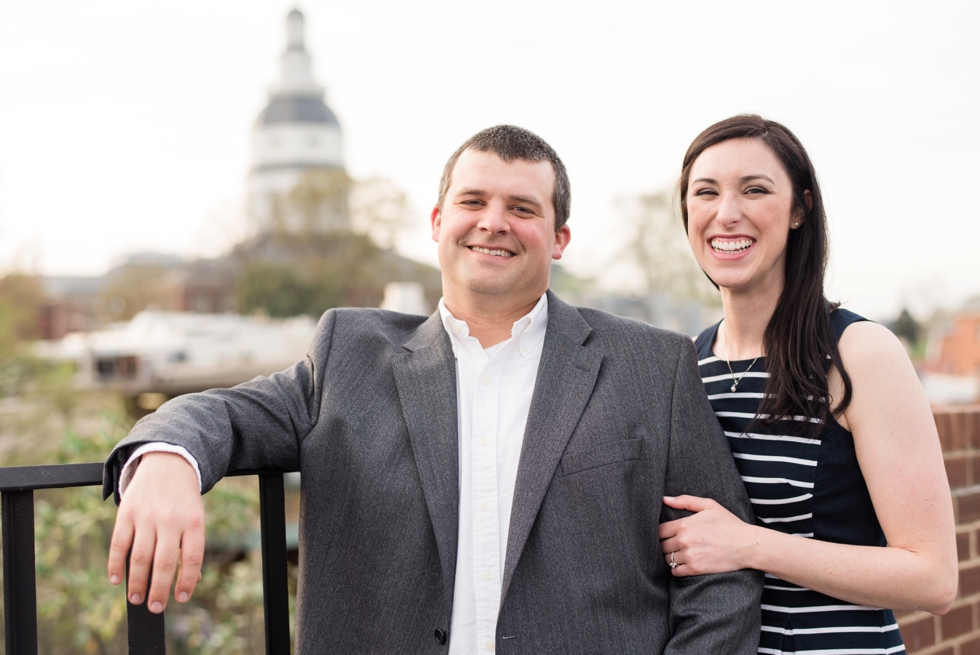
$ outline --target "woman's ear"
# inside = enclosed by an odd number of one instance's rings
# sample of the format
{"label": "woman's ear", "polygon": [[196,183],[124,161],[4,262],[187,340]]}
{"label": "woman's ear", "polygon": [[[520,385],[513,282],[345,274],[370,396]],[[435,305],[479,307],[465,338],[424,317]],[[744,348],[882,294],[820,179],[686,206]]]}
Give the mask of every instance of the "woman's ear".
{"label": "woman's ear", "polygon": [[[807,213],[811,212],[813,204],[811,190],[805,190],[803,195]],[[797,229],[805,220],[805,216],[801,216],[799,211],[797,210],[792,224],[791,225],[791,229]]]}

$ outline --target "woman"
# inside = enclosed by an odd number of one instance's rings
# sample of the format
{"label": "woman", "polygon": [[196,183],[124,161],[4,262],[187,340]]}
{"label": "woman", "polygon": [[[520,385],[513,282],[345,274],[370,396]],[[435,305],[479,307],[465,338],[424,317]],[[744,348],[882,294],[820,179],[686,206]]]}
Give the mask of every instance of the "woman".
{"label": "woman", "polygon": [[831,304],[822,296],[827,247],[826,217],[815,173],[803,146],[785,126],[747,114],[716,123],[696,138],[685,155],[679,189],[684,225],[699,265],[721,292],[725,318],[698,337],[699,367],[710,401],[724,429],[757,516],[757,525],[745,524],[712,500],[688,496],[664,499],[666,504],[695,514],[661,525],[662,550],[676,577],[751,568],[765,571],[760,652],[892,653],[905,652],[891,609],[922,609],[939,615],[948,611],[957,591],[957,561],[951,500],[935,425],[925,396],[901,344],[887,329]]}

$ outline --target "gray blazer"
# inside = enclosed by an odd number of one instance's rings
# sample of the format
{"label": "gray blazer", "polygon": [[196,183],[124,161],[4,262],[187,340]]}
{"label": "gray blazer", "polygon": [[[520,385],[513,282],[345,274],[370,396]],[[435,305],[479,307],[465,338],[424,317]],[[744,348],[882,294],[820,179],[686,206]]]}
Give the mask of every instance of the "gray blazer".
{"label": "gray blazer", "polygon": [[[681,514],[662,505],[662,496],[687,493],[714,498],[743,518],[751,520],[750,506],[725,439],[704,395],[691,339],[637,322],[563,303],[549,292],[549,319],[516,481],[497,630],[497,652],[507,654],[756,653],[759,633],[761,574],[751,571],[674,579],[659,550],[658,524]],[[285,371],[232,388],[179,397],[139,422],[108,458],[105,494],[111,493],[126,454],[137,444],[157,440],[185,446],[199,462],[206,492],[231,468],[283,467],[302,471],[297,653],[445,653],[454,593],[459,495],[455,358],[438,314],[427,318],[369,309],[339,309],[324,314],[307,359]]]}

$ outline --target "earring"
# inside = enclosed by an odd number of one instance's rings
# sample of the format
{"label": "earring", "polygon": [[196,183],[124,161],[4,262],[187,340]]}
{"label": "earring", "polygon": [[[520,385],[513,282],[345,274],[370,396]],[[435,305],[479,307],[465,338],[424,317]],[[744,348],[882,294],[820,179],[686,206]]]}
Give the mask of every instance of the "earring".
{"label": "earring", "polygon": [[794,222],[793,226],[794,228],[798,228],[800,224],[799,222]]}

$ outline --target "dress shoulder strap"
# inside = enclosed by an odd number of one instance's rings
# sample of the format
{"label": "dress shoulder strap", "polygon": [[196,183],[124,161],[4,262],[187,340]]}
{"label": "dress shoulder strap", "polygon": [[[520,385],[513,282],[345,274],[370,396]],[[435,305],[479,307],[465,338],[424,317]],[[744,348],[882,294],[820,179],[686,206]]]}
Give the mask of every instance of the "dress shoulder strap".
{"label": "dress shoulder strap", "polygon": [[835,337],[838,341],[846,328],[852,324],[858,322],[867,321],[868,319],[848,310],[842,308],[838,308],[830,313],[830,318],[831,324]]}
{"label": "dress shoulder strap", "polygon": [[716,334],[721,321],[720,321],[702,331],[699,336],[695,339],[695,344],[699,360],[707,358],[711,355],[711,347],[715,339]]}

